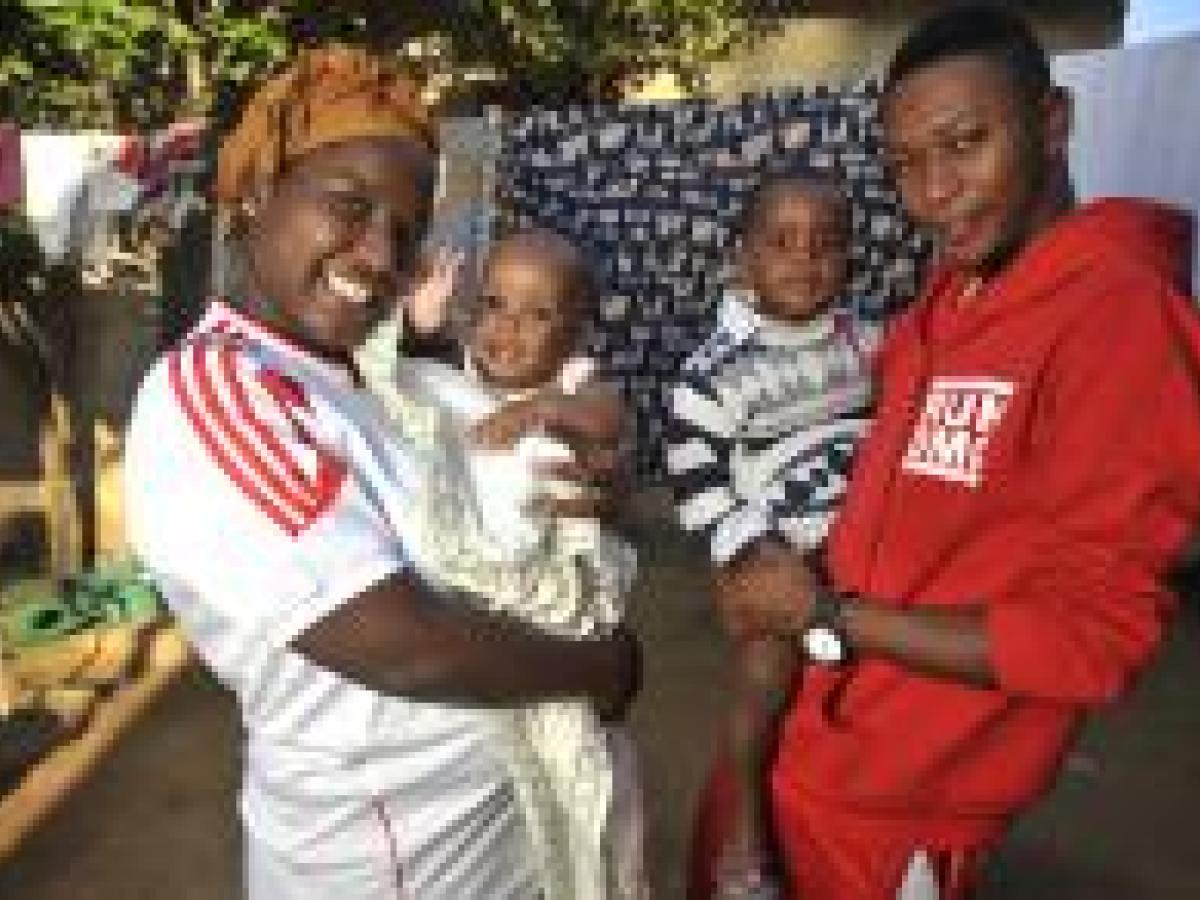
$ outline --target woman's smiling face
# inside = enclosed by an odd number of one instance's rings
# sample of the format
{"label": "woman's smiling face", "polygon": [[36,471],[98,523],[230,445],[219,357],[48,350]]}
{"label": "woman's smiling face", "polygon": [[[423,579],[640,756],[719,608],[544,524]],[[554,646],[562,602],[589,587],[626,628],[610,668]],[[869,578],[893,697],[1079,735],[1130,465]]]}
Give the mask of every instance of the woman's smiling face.
{"label": "woman's smiling face", "polygon": [[323,349],[339,352],[351,351],[390,309],[414,272],[418,245],[427,223],[436,168],[431,153],[417,142],[401,137],[354,138],[317,148],[297,160],[257,199],[247,227],[251,300],[270,303],[285,329]]}

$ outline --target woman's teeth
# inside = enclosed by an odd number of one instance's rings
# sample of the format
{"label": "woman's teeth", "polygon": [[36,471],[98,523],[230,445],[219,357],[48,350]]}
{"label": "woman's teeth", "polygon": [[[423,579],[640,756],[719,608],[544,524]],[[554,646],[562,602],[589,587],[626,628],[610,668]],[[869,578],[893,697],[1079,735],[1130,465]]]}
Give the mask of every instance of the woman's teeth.
{"label": "woman's teeth", "polygon": [[325,278],[326,287],[332,292],[346,301],[357,304],[366,304],[371,298],[371,289],[367,286],[331,272],[327,272]]}

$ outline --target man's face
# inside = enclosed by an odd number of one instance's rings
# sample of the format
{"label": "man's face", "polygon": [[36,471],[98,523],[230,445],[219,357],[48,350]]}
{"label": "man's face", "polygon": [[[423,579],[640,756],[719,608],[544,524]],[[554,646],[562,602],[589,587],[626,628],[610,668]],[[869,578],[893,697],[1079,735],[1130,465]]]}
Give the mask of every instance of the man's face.
{"label": "man's face", "polygon": [[359,345],[374,324],[387,314],[413,273],[417,247],[427,220],[433,180],[433,160],[423,147],[405,138],[359,138],[318,148],[296,161],[257,204],[249,229],[251,289],[274,308],[286,329],[323,349],[345,352]]}
{"label": "man's face", "polygon": [[916,221],[935,233],[944,262],[965,270],[985,272],[1003,264],[1039,226],[1052,199],[1048,179],[1052,166],[1061,164],[1067,132],[1065,100],[1051,93],[1039,105],[1024,101],[1000,63],[978,55],[951,58],[918,70],[901,80],[884,99],[885,144],[904,206]]}
{"label": "man's face", "polygon": [[472,334],[471,349],[473,360],[482,375],[492,384],[514,389],[544,385],[556,376],[574,347],[581,304],[578,287],[567,263],[550,255],[536,256],[530,246],[505,248],[500,246],[489,262],[483,291]]}
{"label": "man's face", "polygon": [[843,208],[837,198],[821,190],[783,184],[774,189],[768,197],[763,198],[762,206],[743,240],[743,268],[747,286],[755,293],[757,308],[765,315],[783,320],[801,322],[811,318],[841,291],[846,273],[846,225]]}

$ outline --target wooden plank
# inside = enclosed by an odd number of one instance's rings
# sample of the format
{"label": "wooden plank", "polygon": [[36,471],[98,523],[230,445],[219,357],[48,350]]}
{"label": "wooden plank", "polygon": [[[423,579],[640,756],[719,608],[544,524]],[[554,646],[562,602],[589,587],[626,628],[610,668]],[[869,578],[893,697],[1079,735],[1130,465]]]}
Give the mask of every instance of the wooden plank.
{"label": "wooden plank", "polygon": [[86,729],[80,736],[57,747],[27,773],[18,785],[0,800],[0,863],[13,853],[24,838],[44,820],[89,774],[119,738],[146,710],[187,665],[190,655],[186,642],[176,628],[168,628],[154,635],[142,673],[98,703]]}
{"label": "wooden plank", "polygon": [[49,547],[49,573],[53,578],[60,579],[81,570],[83,562],[83,534],[81,517],[71,465],[72,455],[72,419],[70,405],[66,397],[56,391],[51,397],[49,414],[43,424],[41,445],[42,465],[42,483]]}
{"label": "wooden plank", "polygon": [[26,512],[44,512],[44,485],[39,481],[0,481],[0,518]]}

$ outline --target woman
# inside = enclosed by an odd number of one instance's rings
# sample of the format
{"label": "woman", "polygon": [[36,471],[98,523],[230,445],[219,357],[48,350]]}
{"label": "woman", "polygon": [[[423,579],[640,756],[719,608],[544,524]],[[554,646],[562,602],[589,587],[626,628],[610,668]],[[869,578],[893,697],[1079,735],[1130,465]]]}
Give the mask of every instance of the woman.
{"label": "woman", "polygon": [[[403,521],[422,469],[410,446],[395,440],[383,407],[364,390],[350,355],[406,285],[429,214],[435,171],[435,133],[411,83],[381,60],[358,50],[312,50],[255,92],[220,150],[216,191],[237,222],[246,280],[243,296],[214,304],[198,327],[154,366],[140,388],[128,433],[126,479],[133,546],[158,576],[168,601],[205,661],[237,695],[247,736],[241,810],[245,830],[247,895],[255,900],[534,897],[537,874],[486,707],[565,697],[589,698],[606,718],[619,716],[636,689],[637,644],[626,634],[586,641],[554,638],[422,584],[406,551]],[[524,431],[531,418],[589,440],[593,471],[611,459],[616,415],[605,402],[532,401],[490,425],[493,440]]]}
{"label": "woman", "polygon": [[997,6],[949,8],[919,27],[896,52],[882,97],[885,143],[906,210],[939,239],[940,264],[918,302],[895,322],[882,349],[877,419],[858,453],[842,513],[828,541],[828,580],[821,584],[797,559],[780,554],[749,559],[717,598],[734,630],[791,637],[808,662],[783,731],[770,785],[779,840],[795,896],[811,900],[942,900],[969,895],[982,858],[1013,818],[1046,792],[1086,710],[1120,696],[1159,643],[1174,598],[1162,583],[1200,514],[1200,401],[1194,376],[1200,348],[1196,318],[1160,248],[1161,226],[1172,227],[1169,215],[1147,204],[1114,199],[1075,207],[1066,170],[1069,100],[1052,84],[1046,56],[1024,21]]}

